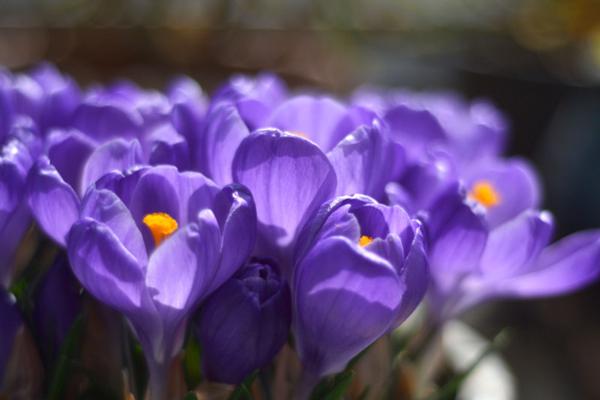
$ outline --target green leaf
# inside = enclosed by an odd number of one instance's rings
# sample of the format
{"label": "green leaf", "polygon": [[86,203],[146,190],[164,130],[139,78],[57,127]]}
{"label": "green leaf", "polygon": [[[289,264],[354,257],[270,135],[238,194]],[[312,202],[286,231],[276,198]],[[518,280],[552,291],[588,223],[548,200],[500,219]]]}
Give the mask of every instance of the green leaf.
{"label": "green leaf", "polygon": [[82,315],[79,315],[75,320],[70,329],[69,333],[62,346],[54,371],[50,384],[48,400],[59,400],[65,398],[64,393],[68,377],[70,374],[75,352],[80,348],[84,325],[84,319]]}
{"label": "green leaf", "polygon": [[327,379],[318,384],[313,391],[310,397],[311,400],[337,400],[341,399],[349,387],[356,372],[350,369],[346,369],[346,370],[336,375],[332,378]]}
{"label": "green leaf", "polygon": [[186,394],[182,400],[198,400],[198,398],[194,392],[190,392]]}
{"label": "green leaf", "polygon": [[250,390],[253,382],[258,375],[258,371],[255,371],[250,375],[241,383],[237,386],[233,393],[229,396],[229,400],[241,400],[239,399],[253,400],[252,394]]}
{"label": "green leaf", "polygon": [[187,386],[191,388],[196,387],[201,381],[202,377],[200,365],[201,365],[201,350],[199,344],[193,335],[189,335],[187,343],[185,347],[184,357],[183,362],[185,378]]}

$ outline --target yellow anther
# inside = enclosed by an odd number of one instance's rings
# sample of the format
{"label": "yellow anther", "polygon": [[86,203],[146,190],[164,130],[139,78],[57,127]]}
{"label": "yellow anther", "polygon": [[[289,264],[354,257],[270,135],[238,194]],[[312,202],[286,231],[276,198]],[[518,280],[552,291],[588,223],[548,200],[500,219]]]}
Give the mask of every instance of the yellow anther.
{"label": "yellow anther", "polygon": [[167,237],[177,230],[178,226],[177,221],[168,214],[161,212],[147,214],[143,219],[143,222],[149,229],[152,234],[156,246],[160,245]]}
{"label": "yellow anther", "polygon": [[359,240],[359,244],[361,247],[365,247],[372,243],[373,242],[373,238],[369,236],[366,235],[362,235]]}
{"label": "yellow anther", "polygon": [[496,190],[492,184],[488,181],[482,180],[484,181],[479,181],[474,184],[469,194],[469,198],[478,202],[486,208],[490,208],[498,205],[501,201],[500,194]]}

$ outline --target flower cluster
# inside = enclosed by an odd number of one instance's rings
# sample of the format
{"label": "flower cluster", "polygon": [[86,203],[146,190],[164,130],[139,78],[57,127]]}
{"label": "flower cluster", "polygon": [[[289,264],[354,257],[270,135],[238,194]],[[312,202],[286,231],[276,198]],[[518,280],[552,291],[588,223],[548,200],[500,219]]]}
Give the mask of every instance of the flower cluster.
{"label": "flower cluster", "polygon": [[[0,374],[5,375],[19,331],[30,328],[46,361],[55,358],[73,324],[88,302],[99,303],[125,319],[144,354],[150,377],[148,388],[150,399],[170,399],[168,378],[188,336],[194,336],[202,349],[200,361],[206,380],[237,384],[258,369],[268,367],[287,342],[296,353],[303,371],[296,395],[304,398],[321,378],[344,370],[351,359],[401,325],[423,301],[431,317],[440,324],[482,301],[494,298],[549,296],[573,291],[595,280],[600,272],[600,231],[579,232],[552,244],[553,219],[549,212],[539,209],[542,197],[538,178],[528,161],[502,156],[509,126],[503,116],[486,101],[468,102],[451,94],[361,89],[344,101],[322,94],[294,93],[274,74],[232,78],[208,99],[196,82],[184,77],[173,81],[164,92],[142,90],[128,81],[82,90],[73,80],[46,64],[24,75],[0,72],[0,275],[3,285],[0,308]],[[43,269],[35,256],[24,270],[17,256],[32,239],[26,234],[33,221],[53,244],[56,260]],[[28,289],[34,299],[23,305],[22,281],[31,271],[40,278]]]}

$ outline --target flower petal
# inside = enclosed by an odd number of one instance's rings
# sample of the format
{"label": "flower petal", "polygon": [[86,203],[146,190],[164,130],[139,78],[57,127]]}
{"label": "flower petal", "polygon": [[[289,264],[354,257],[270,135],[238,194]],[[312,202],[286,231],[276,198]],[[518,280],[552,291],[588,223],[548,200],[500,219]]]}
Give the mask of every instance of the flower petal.
{"label": "flower petal", "polygon": [[523,268],[536,259],[542,250],[550,241],[553,228],[553,222],[551,213],[529,210],[491,231],[481,259],[481,271],[487,279],[495,280],[512,276],[523,272]]}
{"label": "flower petal", "polygon": [[82,218],[88,217],[106,225],[119,240],[138,261],[141,265],[145,265],[147,261],[147,253],[142,235],[130,212],[125,205],[116,194],[108,190],[98,190],[92,186],[82,201],[80,216]]}
{"label": "flower petal", "polygon": [[65,183],[60,175],[47,158],[41,158],[38,162],[31,170],[28,179],[28,193],[29,205],[36,220],[43,230],[48,235],[58,244],[64,246],[66,243],[66,236],[72,226],[78,218],[80,201],[72,187]]}
{"label": "flower petal", "polygon": [[104,224],[86,217],[74,224],[68,238],[67,249],[70,263],[75,274],[83,286],[96,298],[114,308],[125,313],[135,313],[138,309],[145,307],[148,294],[144,282],[144,268],[119,240],[109,227]]}
{"label": "flower petal", "polygon": [[81,187],[81,178],[83,167],[87,159],[97,144],[88,137],[77,130],[52,130],[47,137],[47,149],[48,157],[63,178],[66,183],[76,190],[85,189]]}
{"label": "flower petal", "polygon": [[305,95],[301,95],[291,98],[284,102],[275,109],[269,119],[264,126],[272,126],[287,131],[301,134],[318,144],[324,152],[330,150],[344,136],[351,132],[343,132],[341,137],[333,137],[338,126],[346,116],[347,110],[345,106],[332,98],[323,96],[319,97]]}
{"label": "flower petal", "polygon": [[166,164],[175,166],[181,170],[188,170],[190,167],[190,153],[186,139],[175,130],[171,124],[162,124],[154,128],[149,134],[144,137],[144,142],[149,154],[149,164],[154,165]]}
{"label": "flower petal", "polygon": [[333,237],[318,243],[297,267],[294,283],[294,301],[296,309],[295,326],[299,354],[305,368],[315,375],[319,376],[341,371],[349,360],[385,333],[393,322],[406,287],[391,266],[381,258],[365,250],[361,250],[347,239],[340,237]]}
{"label": "flower petal", "polygon": [[543,250],[529,273],[516,277],[504,284],[502,291],[516,297],[527,297],[550,296],[572,292],[598,279],[600,275],[600,231],[593,230],[576,233],[566,237]]}
{"label": "flower petal", "polygon": [[327,154],[335,170],[338,180],[337,195],[361,193],[382,199],[386,183],[398,178],[404,165],[404,149],[399,145],[391,142],[383,134],[381,126],[375,124],[371,126],[362,126],[339,142],[333,150]]}
{"label": "flower petal", "polygon": [[137,140],[128,141],[123,139],[114,139],[98,147],[89,157],[84,167],[82,175],[82,192],[105,174],[113,170],[118,170],[123,171],[142,162],[142,157],[141,146]]}
{"label": "flower petal", "polygon": [[215,288],[219,286],[233,274],[247,259],[253,252],[256,239],[256,208],[251,194],[248,189],[240,185],[235,184],[224,187],[216,196],[214,209],[215,215],[219,223],[220,228],[223,233],[221,245],[221,264],[210,286]]}
{"label": "flower petal", "polygon": [[211,109],[205,120],[205,124],[200,142],[200,148],[196,149],[199,155],[198,160],[200,162],[199,170],[209,176],[220,185],[232,183],[232,164],[236,151],[243,139],[249,135],[249,131],[240,116],[238,111],[232,104],[224,102]]}
{"label": "flower petal", "polygon": [[484,250],[488,233],[483,217],[468,204],[461,189],[454,185],[432,205],[427,226],[431,243],[430,262],[432,277],[437,285],[444,290],[448,289],[458,281],[465,274],[469,274],[478,269],[480,258]]}
{"label": "flower petal", "polygon": [[255,132],[242,142],[236,154],[233,164],[233,172],[234,180],[247,186],[252,192],[257,208],[258,220],[262,224],[260,228],[271,244],[275,243],[280,247],[288,246],[294,239],[300,227],[321,204],[333,196],[336,184],[336,178],[332,167],[324,154],[312,143],[299,137],[285,134],[278,130],[270,129]]}

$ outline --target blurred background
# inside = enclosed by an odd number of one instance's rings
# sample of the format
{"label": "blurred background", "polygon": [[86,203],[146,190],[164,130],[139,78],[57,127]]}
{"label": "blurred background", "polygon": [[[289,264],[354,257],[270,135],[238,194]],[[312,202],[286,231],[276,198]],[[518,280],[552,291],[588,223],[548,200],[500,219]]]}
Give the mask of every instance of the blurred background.
{"label": "blurred background", "polygon": [[[577,230],[600,227],[600,0],[327,0],[204,0],[0,0],[0,64],[15,71],[26,69],[46,59],[56,64],[61,70],[74,76],[82,86],[127,77],[146,87],[162,88],[173,75],[187,74],[198,80],[208,93],[234,72],[249,74],[265,69],[281,74],[291,87],[312,86],[343,96],[359,85],[399,86],[421,90],[455,90],[469,98],[487,98],[505,112],[513,128],[508,154],[529,157],[538,168],[545,186],[545,206],[556,214],[559,238]],[[576,294],[548,300],[500,302],[483,306],[466,315],[466,320],[486,337],[492,337],[504,327],[512,327],[513,339],[503,354],[515,374],[520,399],[600,399],[600,283]]]}

